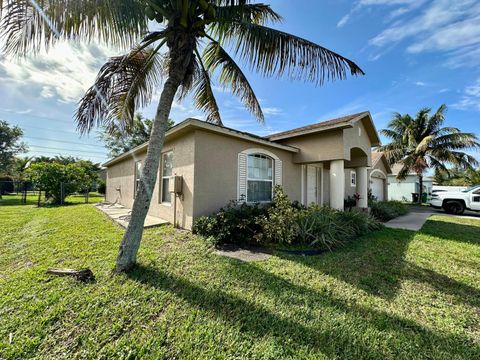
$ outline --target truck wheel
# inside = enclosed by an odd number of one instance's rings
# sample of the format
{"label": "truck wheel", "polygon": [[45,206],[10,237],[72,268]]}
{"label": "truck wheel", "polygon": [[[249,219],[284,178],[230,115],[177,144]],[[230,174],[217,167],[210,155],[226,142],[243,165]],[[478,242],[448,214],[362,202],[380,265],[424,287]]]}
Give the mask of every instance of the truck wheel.
{"label": "truck wheel", "polygon": [[465,207],[463,203],[459,201],[449,201],[444,204],[444,209],[447,213],[456,215],[460,215],[464,213],[465,209]]}

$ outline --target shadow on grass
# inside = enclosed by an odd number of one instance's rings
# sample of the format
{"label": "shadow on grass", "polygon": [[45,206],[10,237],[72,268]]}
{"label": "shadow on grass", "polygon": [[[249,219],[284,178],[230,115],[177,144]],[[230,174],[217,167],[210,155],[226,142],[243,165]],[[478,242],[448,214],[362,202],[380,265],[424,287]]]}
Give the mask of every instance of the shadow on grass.
{"label": "shadow on grass", "polygon": [[[339,279],[373,295],[381,297],[387,300],[392,300],[397,296],[401,283],[405,280],[428,284],[441,292],[454,297],[457,303],[480,307],[480,290],[432,270],[421,267],[405,260],[406,252],[410,243],[417,233],[411,231],[394,229],[385,229],[376,233],[375,237],[365,237],[356,242],[334,252],[315,257],[289,256],[280,253],[280,257],[303,264],[315,270]],[[429,220],[420,233],[457,241],[480,244],[480,227]]]}
{"label": "shadow on grass", "polygon": [[[259,286],[257,290],[264,292],[275,301],[282,301],[289,309],[288,313],[282,312],[277,314],[262,307],[253,302],[227,292],[219,285],[207,288],[196,284],[189,280],[166,273],[156,268],[139,266],[128,274],[131,279],[152,287],[171,292],[194,307],[208,312],[224,321],[240,327],[242,332],[253,335],[260,340],[267,336],[276,338],[278,344],[286,344],[287,338],[297,344],[332,357],[367,358],[384,358],[391,355],[405,357],[417,355],[419,345],[426,355],[430,353],[428,348],[435,349],[436,353],[446,355],[453,351],[457,354],[470,358],[478,351],[468,338],[452,335],[444,336],[431,331],[413,322],[385,312],[350,303],[334,297],[327,292],[317,292],[307,287],[295,285],[286,280],[247,263],[234,262],[234,270],[226,276],[235,278],[241,286],[252,281]],[[373,327],[376,331],[389,332],[384,338],[388,346],[370,341],[362,335]],[[308,308],[325,309],[324,319],[312,318],[305,320],[306,324],[299,323],[296,318],[306,319],[305,312]],[[333,313],[337,314],[335,319],[328,315]],[[410,349],[410,356],[404,352]]]}
{"label": "shadow on grass", "polygon": [[471,243],[471,244],[480,245],[480,221],[475,221],[475,217],[471,219],[478,223],[478,226],[473,225],[459,224],[448,220],[454,220],[454,218],[447,217],[443,217],[444,221],[436,220],[428,220],[419,232],[425,235],[458,242]]}
{"label": "shadow on grass", "polygon": [[315,257],[308,257],[279,254],[279,256],[288,260],[298,262],[315,270],[337,278],[373,295],[388,299],[392,299],[396,296],[402,280],[405,266],[405,255],[409,244],[415,235],[415,231],[384,229],[375,233],[374,237],[367,236],[334,251]]}

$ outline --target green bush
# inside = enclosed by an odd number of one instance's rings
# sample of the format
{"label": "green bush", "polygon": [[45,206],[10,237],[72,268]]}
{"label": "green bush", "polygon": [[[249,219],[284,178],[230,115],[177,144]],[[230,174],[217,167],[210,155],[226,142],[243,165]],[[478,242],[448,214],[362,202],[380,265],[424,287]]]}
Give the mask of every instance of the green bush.
{"label": "green bush", "polygon": [[82,164],[72,163],[66,165],[55,162],[50,163],[44,162],[32,164],[26,171],[26,177],[30,179],[35,185],[38,190],[45,191],[48,203],[59,204],[63,202],[66,197],[76,192],[88,189],[92,183],[92,178]]}
{"label": "green bush", "polygon": [[244,204],[239,205],[235,202],[230,203],[212,216],[198,218],[194,223],[193,232],[201,235],[214,244],[262,245],[271,244],[299,244],[313,246],[320,249],[333,250],[339,246],[367,233],[382,228],[381,223],[373,217],[365,213],[354,209],[347,212],[340,211],[327,207],[311,206],[307,208],[296,203],[290,201],[278,185],[274,190],[274,200],[271,205],[263,206],[256,204]]}
{"label": "green bush", "polygon": [[382,226],[377,220],[365,213],[360,211],[354,210],[346,212],[340,211],[327,207],[310,207],[308,210],[303,212],[298,220],[299,228],[298,241],[303,244],[308,244],[324,250],[332,250],[360,236],[367,234],[368,232],[380,229]]}
{"label": "green bush", "polygon": [[198,218],[193,225],[192,231],[206,238],[215,245],[222,244],[257,245],[259,240],[254,236],[261,232],[261,228],[257,223],[257,217],[265,215],[268,207],[257,204],[249,204],[243,203],[239,205],[236,201],[231,201],[226,207],[222,208],[216,213],[211,215]]}
{"label": "green bush", "polygon": [[409,209],[407,205],[401,202],[397,201],[372,201],[370,205],[370,214],[374,217],[380,221],[385,222],[408,213]]}
{"label": "green bush", "polygon": [[300,213],[299,206],[292,203],[283,191],[281,187],[277,185],[274,189],[273,205],[267,209],[267,213],[258,217],[256,222],[261,229],[261,231],[255,235],[259,243],[293,244],[298,236],[298,217]]}
{"label": "green bush", "polygon": [[97,192],[100,194],[105,195],[106,193],[106,182],[102,180],[98,180],[97,183]]}

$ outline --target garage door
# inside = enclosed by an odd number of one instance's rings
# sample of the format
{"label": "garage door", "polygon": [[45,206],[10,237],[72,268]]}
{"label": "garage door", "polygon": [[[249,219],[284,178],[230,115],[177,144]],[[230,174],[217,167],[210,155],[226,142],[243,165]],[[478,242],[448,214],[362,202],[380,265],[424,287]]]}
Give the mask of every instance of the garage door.
{"label": "garage door", "polygon": [[375,178],[371,178],[372,183],[371,185],[372,195],[376,197],[379,201],[381,201],[385,200],[384,197],[384,181],[386,180],[379,178]]}

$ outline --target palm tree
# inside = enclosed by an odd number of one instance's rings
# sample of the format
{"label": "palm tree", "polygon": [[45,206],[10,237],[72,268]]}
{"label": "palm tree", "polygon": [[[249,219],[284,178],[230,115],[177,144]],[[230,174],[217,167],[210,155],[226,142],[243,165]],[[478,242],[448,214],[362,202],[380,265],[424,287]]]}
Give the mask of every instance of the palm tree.
{"label": "palm tree", "polygon": [[[384,129],[380,132],[392,142],[379,148],[386,156],[391,165],[398,163],[402,165],[396,179],[402,180],[413,171],[418,175],[421,194],[423,190],[423,175],[428,169],[432,169],[448,172],[447,164],[460,168],[469,169],[478,164],[477,159],[463,151],[480,148],[480,144],[475,134],[461,132],[458,128],[450,127],[442,127],[445,119],[446,105],[441,105],[435,113],[430,117],[431,108],[422,108],[413,119],[409,114],[402,115],[396,112],[388,125],[388,129]],[[419,203],[422,197],[420,193]]]}
{"label": "palm tree", "polygon": [[352,75],[365,74],[354,62],[334,52],[309,41],[267,26],[281,21],[281,16],[265,4],[256,4],[249,0],[58,0],[0,0],[4,5],[2,27],[7,52],[16,54],[48,48],[59,40],[101,41],[131,50],[125,55],[110,58],[101,69],[95,82],[82,99],[75,117],[79,131],[87,133],[96,125],[130,130],[135,110],[149,103],[157,88],[163,83],[141,178],[134,201],[131,220],[120,246],[116,266],[116,271],[125,271],[134,266],[143,231],[143,225],[149,206],[158,171],[159,161],[172,103],[176,94],[181,98],[192,92],[197,107],[205,112],[207,121],[221,124],[220,112],[212,89],[211,76],[216,74],[221,85],[231,89],[260,122],[264,117],[258,100],[244,73],[234,59],[234,55],[251,69],[265,76],[284,76],[292,79],[309,81],[321,86],[325,80],[344,79],[349,71]]}

